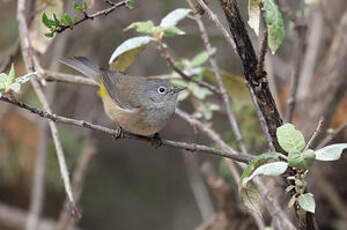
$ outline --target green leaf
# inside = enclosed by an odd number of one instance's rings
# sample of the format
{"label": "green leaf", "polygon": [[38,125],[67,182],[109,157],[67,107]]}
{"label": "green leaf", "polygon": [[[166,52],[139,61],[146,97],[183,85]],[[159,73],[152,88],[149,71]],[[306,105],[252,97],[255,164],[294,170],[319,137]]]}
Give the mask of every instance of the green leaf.
{"label": "green leaf", "polygon": [[180,8],[171,12],[167,15],[161,20],[160,26],[165,27],[169,27],[176,26],[178,23],[180,21],[186,17],[188,16],[188,15],[191,11],[191,9]]}
{"label": "green leaf", "polygon": [[[192,67],[196,67],[201,65],[207,61],[209,57],[208,52],[206,51],[202,51],[204,52],[201,52],[194,57],[191,61],[191,65]],[[212,50],[215,52],[216,49]]]}
{"label": "green leaf", "polygon": [[149,36],[142,36],[138,37],[130,38],[117,47],[116,49],[111,56],[110,61],[109,59],[110,68],[111,70],[116,71],[124,71],[135,61],[138,56],[146,47],[152,40],[153,39]]}
{"label": "green leaf", "polygon": [[88,2],[85,0],[84,2],[83,0],[84,10],[86,10],[88,9]]}
{"label": "green leaf", "polygon": [[8,83],[12,83],[14,81],[15,77],[15,70],[13,62],[11,65],[10,73],[9,71],[8,78]]}
{"label": "green leaf", "polygon": [[259,215],[261,215],[262,199],[259,193],[255,188],[253,184],[250,184],[250,186],[246,188],[242,188],[240,191],[240,195],[246,207],[255,212]]}
{"label": "green leaf", "polygon": [[76,24],[76,23],[78,19],[76,15],[73,17],[73,25]]}
{"label": "green leaf", "polygon": [[0,76],[0,90],[3,89],[5,89],[6,85],[6,83],[5,85],[7,75],[3,73],[1,73]]}
{"label": "green leaf", "polygon": [[290,151],[288,157],[288,163],[289,165],[298,169],[307,169],[311,168],[316,156],[314,151],[310,149],[302,153],[301,153],[297,151]]}
{"label": "green leaf", "polygon": [[133,9],[134,8],[135,0],[130,0],[128,4],[128,8],[131,9]]}
{"label": "green leaf", "polygon": [[50,28],[55,25],[55,22],[47,17],[46,13],[43,13],[42,16],[42,22],[46,27]]}
{"label": "green leaf", "polygon": [[12,83],[9,87],[9,88],[17,93],[19,93],[21,88],[21,85],[19,83],[15,82],[16,83]]}
{"label": "green leaf", "polygon": [[338,143],[340,144],[335,144],[329,145],[316,151],[316,159],[322,161],[334,161],[339,159],[344,149],[347,149],[347,143]]}
{"label": "green leaf", "polygon": [[286,187],[288,188],[285,189],[285,193],[286,191],[287,193],[294,189],[296,187],[294,185],[290,185]]}
{"label": "green leaf", "polygon": [[185,100],[190,94],[190,92],[186,90],[182,91],[177,95],[177,102],[179,102]]}
{"label": "green leaf", "polygon": [[195,97],[201,100],[205,99],[207,96],[212,95],[212,93],[209,89],[202,87],[201,87],[195,83],[190,83],[188,86],[188,88],[192,93]]}
{"label": "green leaf", "polygon": [[249,0],[248,3],[248,14],[249,18],[248,23],[250,27],[254,30],[257,36],[259,36],[260,17],[260,9],[259,5],[261,1],[262,0]]}
{"label": "green leaf", "polygon": [[299,131],[295,129],[294,125],[288,123],[281,126],[277,128],[276,135],[278,139],[278,141],[280,145],[286,152],[297,151],[301,151],[304,149],[305,145],[305,140],[303,134]]}
{"label": "green leaf", "polygon": [[284,26],[282,15],[278,7],[274,2],[273,0],[264,0],[263,3],[263,9],[265,12],[265,20],[267,25],[268,33],[268,44],[273,54],[276,52],[276,51],[280,46],[284,38],[285,31]]}
{"label": "green leaf", "polygon": [[181,79],[172,79],[171,81],[174,85],[182,87],[187,87],[188,85],[189,84],[185,81]]}
{"label": "green leaf", "polygon": [[184,35],[185,33],[185,32],[174,26],[170,27],[165,27],[163,30],[163,32],[164,36],[168,37],[172,37],[178,35]]}
{"label": "green leaf", "polygon": [[[222,70],[220,74],[222,78],[226,89],[231,98],[236,98],[238,99],[233,101],[233,105],[236,109],[251,105],[252,103],[249,93],[249,91],[245,84],[245,83],[244,79],[240,76],[239,76],[223,71]],[[203,70],[203,76],[205,77],[214,84],[218,86],[218,80],[217,80],[215,72],[211,69],[207,69]]]}
{"label": "green leaf", "polygon": [[45,33],[44,35],[49,38],[51,38],[55,35],[54,34],[53,32],[49,33]]}
{"label": "green leaf", "polygon": [[279,154],[275,152],[268,152],[257,156],[252,160],[250,162],[245,169],[242,175],[241,176],[240,183],[242,186],[243,182],[244,178],[245,178],[251,175],[252,172],[258,167],[268,162],[269,160],[278,158]]}
{"label": "green leaf", "polygon": [[260,166],[256,168],[250,176],[244,178],[242,182],[242,186],[246,186],[247,183],[252,180],[255,176],[260,175],[273,176],[277,176],[282,174],[287,170],[288,164],[285,162],[273,162],[271,163],[267,163]]}
{"label": "green leaf", "polygon": [[71,26],[73,25],[72,20],[70,16],[71,15],[69,15],[65,13],[61,18],[62,23],[67,26]]}
{"label": "green leaf", "polygon": [[148,21],[144,22],[136,22],[131,24],[123,30],[125,31],[125,32],[130,30],[135,29],[137,32],[145,34],[151,34],[153,31],[154,25],[152,21]]}
{"label": "green leaf", "polygon": [[82,8],[78,3],[74,1],[73,4],[73,8],[77,11],[81,13],[83,13],[83,9]]}
{"label": "green leaf", "polygon": [[297,198],[297,201],[301,208],[306,211],[313,213],[315,213],[315,207],[316,207],[314,198],[312,194],[310,193],[306,193],[301,195]]}
{"label": "green leaf", "polygon": [[54,26],[57,27],[59,26],[60,22],[55,13],[53,13],[54,22]]}

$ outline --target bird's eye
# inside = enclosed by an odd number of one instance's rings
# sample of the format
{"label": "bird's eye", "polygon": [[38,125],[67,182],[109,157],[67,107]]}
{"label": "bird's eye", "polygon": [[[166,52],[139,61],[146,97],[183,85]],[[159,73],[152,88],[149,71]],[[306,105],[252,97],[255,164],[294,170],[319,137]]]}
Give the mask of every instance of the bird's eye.
{"label": "bird's eye", "polygon": [[166,88],[164,87],[159,87],[158,90],[159,95],[160,94],[164,94],[166,92]]}

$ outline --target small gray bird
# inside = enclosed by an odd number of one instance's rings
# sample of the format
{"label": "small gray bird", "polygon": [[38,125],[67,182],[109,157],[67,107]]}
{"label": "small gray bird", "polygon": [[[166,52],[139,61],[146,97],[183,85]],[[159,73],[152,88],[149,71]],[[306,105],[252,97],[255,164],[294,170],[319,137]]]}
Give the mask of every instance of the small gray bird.
{"label": "small gray bird", "polygon": [[158,133],[170,120],[174,115],[176,104],[177,93],[185,88],[175,86],[167,80],[156,80],[150,79],[140,76],[129,76],[119,72],[115,72],[101,69],[85,57],[76,57],[74,58],[68,58],[59,60],[60,62],[73,68],[90,78],[96,79],[100,79],[100,87],[99,94],[103,102],[106,114],[114,121],[125,130],[135,134],[149,136]]}

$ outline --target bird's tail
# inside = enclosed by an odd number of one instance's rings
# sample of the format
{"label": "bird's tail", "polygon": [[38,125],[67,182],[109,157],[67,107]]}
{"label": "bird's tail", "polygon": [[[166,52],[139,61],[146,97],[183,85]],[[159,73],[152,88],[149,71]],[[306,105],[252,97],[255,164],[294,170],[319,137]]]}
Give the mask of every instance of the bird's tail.
{"label": "bird's tail", "polygon": [[100,67],[88,59],[84,57],[76,57],[72,58],[67,58],[59,59],[58,61],[63,64],[64,64],[78,71],[88,77],[93,79],[98,80],[100,79]]}
{"label": "bird's tail", "polygon": [[88,59],[84,57],[75,57],[73,58],[67,58],[59,59],[58,61],[63,64],[64,64],[78,71],[83,74],[89,78],[96,80],[99,82],[99,87],[98,94],[102,99],[107,93],[105,87],[100,79],[101,72],[105,70],[101,70],[99,66],[92,62]]}

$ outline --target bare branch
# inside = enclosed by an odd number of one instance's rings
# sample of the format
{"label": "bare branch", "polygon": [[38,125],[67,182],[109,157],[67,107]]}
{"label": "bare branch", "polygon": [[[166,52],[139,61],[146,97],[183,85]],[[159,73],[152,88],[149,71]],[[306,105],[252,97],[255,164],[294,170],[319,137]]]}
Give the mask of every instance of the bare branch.
{"label": "bare branch", "polygon": [[201,215],[203,222],[208,221],[211,217],[215,215],[215,212],[212,200],[211,199],[207,188],[203,180],[200,170],[197,156],[195,155],[188,154],[187,155],[185,151],[183,151],[183,158],[185,165],[189,182],[190,187]]}
{"label": "bare branch", "polygon": [[344,123],[337,128],[322,140],[322,141],[318,146],[316,149],[319,149],[325,146],[329,143],[341,132],[345,129],[347,128],[347,122]]}
{"label": "bare branch", "polygon": [[[29,111],[43,118],[48,119],[52,121],[57,123],[61,123],[75,126],[87,128],[105,133],[113,137],[120,139],[124,138],[129,139],[138,140],[148,142],[152,142],[154,138],[150,137],[142,136],[125,132],[120,137],[121,129],[112,129],[102,126],[97,125],[83,120],[78,120],[64,117],[53,114],[46,111],[41,110],[31,106],[12,98],[6,97],[8,96],[0,95],[0,100],[20,107]],[[243,156],[238,153],[223,150],[219,150],[214,148],[203,145],[192,143],[179,142],[168,140],[163,139],[161,144],[181,149],[184,149],[188,151],[197,151],[211,154],[232,159],[241,162],[247,163],[253,158],[248,156]]]}
{"label": "bare branch", "polygon": [[[220,70],[215,58],[215,54],[213,53],[213,49],[210,43],[207,32],[205,26],[202,21],[200,15],[197,15],[192,18],[197,22],[195,23],[197,23],[201,33],[202,40],[203,40],[207,50],[209,56],[209,60],[213,70],[215,73],[219,86],[219,90],[222,95],[222,98],[224,102],[226,109],[230,125],[236,138],[236,141],[238,145],[243,153],[247,153],[247,150],[237,122],[236,117],[232,109],[232,108],[229,96],[224,85],[224,83],[220,73]],[[189,0],[188,3],[190,3],[191,7],[193,7],[193,5]],[[198,2],[201,4],[205,4],[202,0],[201,2],[203,3]]]}
{"label": "bare branch", "polygon": [[[33,72],[37,71],[40,72],[41,68],[39,64],[38,60],[34,53],[35,52],[31,46],[31,43],[29,37],[29,31],[27,21],[27,12],[26,10],[27,4],[25,0],[19,0],[17,4],[17,18],[19,25],[20,38],[22,54],[25,64],[26,68],[28,72]],[[73,216],[77,218],[79,217],[79,213],[74,201],[72,194],[69,176],[61,143],[58,137],[58,133],[57,128],[54,122],[50,121],[49,124],[55,146],[60,169],[62,176],[66,192],[68,196],[69,200],[71,204],[72,212]],[[46,98],[37,80],[32,77],[31,83],[39,99],[46,111],[50,112],[50,108]]]}
{"label": "bare branch", "polygon": [[[96,149],[95,142],[90,136],[89,131],[84,141],[82,147],[81,151],[80,151],[76,169],[75,170],[72,177],[72,188],[74,196],[77,203],[81,194],[84,181],[87,169],[89,165],[90,161],[96,153]],[[68,202],[65,202],[64,206],[60,214],[56,229],[54,230],[70,230],[75,228],[75,222],[71,221],[70,213],[68,207]]]}
{"label": "bare branch", "polygon": [[201,7],[206,11],[210,19],[211,20],[212,20],[225,38],[228,43],[233,49],[235,52],[236,54],[237,52],[237,48],[235,43],[230,34],[224,26],[220,21],[215,13],[207,6],[203,0],[196,0]]}
{"label": "bare branch", "polygon": [[32,189],[31,193],[30,206],[28,217],[25,228],[27,230],[37,230],[38,223],[42,209],[44,199],[44,195],[46,167],[47,156],[48,140],[48,126],[45,121],[41,120],[39,123],[39,136],[40,134],[39,142],[39,146],[36,157],[35,163],[34,180]]}
{"label": "bare branch", "polygon": [[305,53],[305,48],[306,36],[307,28],[305,24],[301,23],[300,25],[298,21],[297,20],[294,29],[294,39],[293,43],[294,45],[293,50],[294,48],[292,59],[294,60],[292,72],[291,74],[290,93],[287,100],[287,109],[285,117],[285,121],[290,123],[293,119],[294,111],[296,105],[298,86],[299,88],[299,79],[303,61]]}
{"label": "bare branch", "polygon": [[316,128],[316,129],[312,135],[309,141],[306,145],[303,151],[305,151],[311,147],[312,143],[314,143],[314,142],[320,133],[323,125],[324,120],[325,119],[321,118],[320,119]]}
{"label": "bare branch", "polygon": [[[23,229],[27,220],[29,214],[25,211],[2,203],[0,203],[0,219],[1,223],[8,227],[15,229]],[[34,230],[54,230],[56,223],[53,219],[49,219],[45,218],[46,219],[40,219],[38,223],[38,227]],[[80,228],[74,228],[74,230],[80,230]]]}
{"label": "bare branch", "polygon": [[85,77],[77,75],[68,74],[57,72],[47,70],[43,70],[42,76],[45,80],[50,81],[58,81],[74,83],[78,84],[94,86],[98,86],[98,82],[92,79]]}
{"label": "bare branch", "polygon": [[176,66],[175,62],[168,52],[166,44],[162,43],[161,41],[157,41],[157,46],[162,56],[167,62],[170,68],[171,68],[176,72],[184,79],[198,84],[199,85],[208,89],[212,92],[217,96],[219,97],[221,96],[221,92],[214,86],[206,82],[198,80],[190,76],[185,73],[180,69]]}
{"label": "bare branch", "polygon": [[6,55],[6,56],[5,60],[1,63],[0,68],[0,73],[4,72],[11,64],[15,58],[20,52],[20,44],[19,40],[17,40],[14,45],[14,47],[12,47],[10,53]]}

